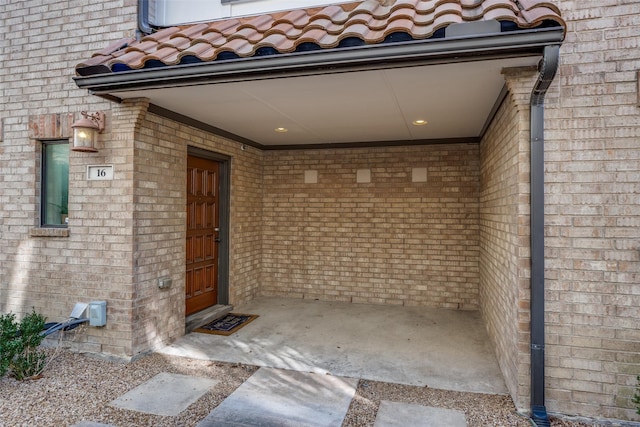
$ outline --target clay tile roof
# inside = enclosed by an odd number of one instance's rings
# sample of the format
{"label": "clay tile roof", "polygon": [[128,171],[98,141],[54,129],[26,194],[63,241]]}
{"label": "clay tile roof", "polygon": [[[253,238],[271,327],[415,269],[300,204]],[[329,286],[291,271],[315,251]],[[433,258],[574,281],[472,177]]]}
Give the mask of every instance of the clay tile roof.
{"label": "clay tile roof", "polygon": [[[196,62],[204,62],[269,54],[287,53],[310,49],[310,44],[321,49],[337,48],[344,45],[353,45],[352,41],[359,39],[361,44],[377,44],[409,39],[418,40],[434,37],[438,31],[452,24],[485,20],[497,20],[504,24],[503,29],[519,30],[547,26],[566,27],[558,8],[549,1],[539,0],[394,0],[388,7],[376,0],[361,1],[240,18],[236,18],[164,28],[137,41],[132,38],[121,39],[93,54],[91,58],[77,65],[76,73],[83,76],[129,70]],[[404,37],[393,37],[400,33]]]}

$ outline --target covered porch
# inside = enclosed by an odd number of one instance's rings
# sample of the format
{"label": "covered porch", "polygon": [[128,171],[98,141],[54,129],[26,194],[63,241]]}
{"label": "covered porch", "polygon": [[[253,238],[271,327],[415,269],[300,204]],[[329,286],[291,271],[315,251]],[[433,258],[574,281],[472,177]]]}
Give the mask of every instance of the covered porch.
{"label": "covered porch", "polygon": [[[532,90],[550,83],[542,78],[538,65],[549,61],[547,47],[557,48],[565,34],[561,17],[544,2],[462,2],[396,2],[385,6],[369,0],[322,8],[167,28],[141,38],[117,41],[77,67],[76,83],[97,95],[122,104],[120,122],[134,124],[134,163],[136,196],[157,197],[149,188],[162,188],[165,171],[146,161],[146,157],[163,160],[178,177],[187,169],[187,153],[223,155],[228,163],[228,215],[218,230],[221,234],[220,303],[260,312],[261,320],[238,333],[244,342],[189,334],[162,351],[192,352],[193,357],[226,357],[232,361],[361,377],[380,375],[380,381],[415,382],[433,387],[503,393],[506,389],[521,408],[529,400],[530,277],[530,206],[543,206],[529,197],[530,122],[529,111]],[[135,326],[141,352],[151,341],[149,331],[170,336],[151,320],[163,316],[162,307],[171,307],[173,326],[183,320],[185,277],[182,259],[176,256],[168,274],[177,278],[178,291],[161,296],[155,288],[153,265],[134,287],[145,290],[139,309],[147,323]],[[164,198],[170,211],[184,207],[184,183],[173,181],[175,198]],[[151,226],[137,237],[151,249],[159,237]],[[291,300],[271,300],[275,306],[261,306],[264,297],[299,298],[290,308],[282,306]],[[186,219],[175,214],[175,229]],[[171,235],[183,246],[182,233]]]}

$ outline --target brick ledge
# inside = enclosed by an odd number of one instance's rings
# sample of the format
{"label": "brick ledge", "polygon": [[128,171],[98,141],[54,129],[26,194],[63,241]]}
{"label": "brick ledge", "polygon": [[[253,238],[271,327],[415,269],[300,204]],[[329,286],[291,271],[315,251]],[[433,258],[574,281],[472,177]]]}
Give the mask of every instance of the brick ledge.
{"label": "brick ledge", "polygon": [[69,237],[69,228],[34,228],[30,230],[30,237]]}

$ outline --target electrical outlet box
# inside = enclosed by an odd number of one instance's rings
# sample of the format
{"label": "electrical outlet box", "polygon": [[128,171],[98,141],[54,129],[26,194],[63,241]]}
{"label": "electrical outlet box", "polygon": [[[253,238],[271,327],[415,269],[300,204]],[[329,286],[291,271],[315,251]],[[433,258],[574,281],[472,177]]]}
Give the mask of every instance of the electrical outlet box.
{"label": "electrical outlet box", "polygon": [[89,303],[88,308],[89,325],[99,327],[106,325],[106,301],[94,301]]}
{"label": "electrical outlet box", "polygon": [[160,289],[164,289],[169,288],[172,284],[172,280],[170,277],[166,276],[158,279],[158,288]]}

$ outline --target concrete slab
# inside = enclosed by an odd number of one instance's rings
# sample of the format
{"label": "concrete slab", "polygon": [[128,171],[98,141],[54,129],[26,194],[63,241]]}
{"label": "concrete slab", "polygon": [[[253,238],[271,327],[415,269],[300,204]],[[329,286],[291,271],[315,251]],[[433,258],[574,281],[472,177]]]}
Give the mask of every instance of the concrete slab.
{"label": "concrete slab", "polygon": [[404,427],[408,426],[417,427],[467,427],[466,418],[464,412],[450,409],[431,407],[414,404],[386,401],[382,400],[380,405],[374,425],[374,427]]}
{"label": "concrete slab", "polygon": [[230,336],[190,333],[159,351],[163,353],[201,359],[254,365],[307,372],[329,373],[335,376],[356,378],[445,389],[449,390],[507,394],[507,390],[492,347],[479,312],[413,307],[385,306],[277,298],[258,298],[245,305],[234,308],[236,312],[259,314],[259,318]]}
{"label": "concrete slab", "polygon": [[220,381],[216,380],[164,372],[157,375],[145,383],[137,387],[110,403],[111,406],[152,414],[166,416],[174,416],[180,413],[206,393]]}
{"label": "concrete slab", "polygon": [[327,375],[266,368],[261,368],[200,422],[196,427],[250,427],[254,426],[267,427],[341,427],[357,386],[357,379],[340,378]]}

